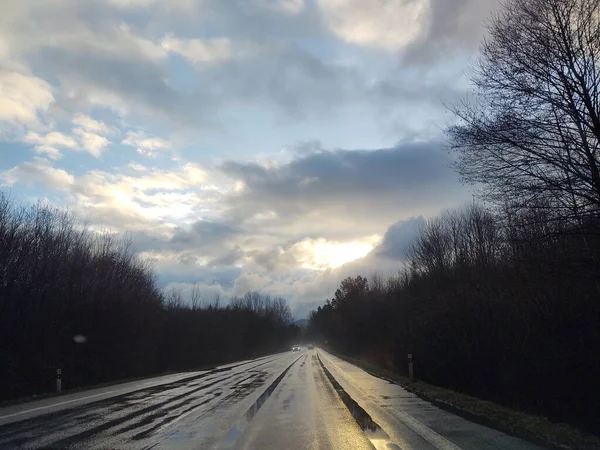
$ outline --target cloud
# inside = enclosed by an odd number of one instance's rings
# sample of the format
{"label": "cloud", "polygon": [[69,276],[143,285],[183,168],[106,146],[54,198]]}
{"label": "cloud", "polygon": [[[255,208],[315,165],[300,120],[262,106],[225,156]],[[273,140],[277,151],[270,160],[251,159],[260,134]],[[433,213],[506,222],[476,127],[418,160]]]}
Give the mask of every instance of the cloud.
{"label": "cloud", "polygon": [[[202,219],[195,222],[190,226],[180,227],[176,229],[169,243],[169,248],[178,251],[190,251],[205,258],[212,257],[216,257],[225,258],[225,253],[230,253],[229,249],[233,246],[232,239],[241,235],[242,231],[239,227],[225,220],[206,219]],[[212,264],[216,264],[213,259]]]}
{"label": "cloud", "polygon": [[208,100],[207,106],[224,110],[232,106],[242,105],[250,108],[261,107],[284,112],[286,117],[295,119],[326,118],[326,115],[343,105],[367,100],[366,94],[367,90],[364,81],[355,70],[334,60],[324,60],[312,51],[297,45],[283,41],[281,42],[265,43],[261,46],[248,46],[241,50],[244,57],[232,58],[217,65],[209,65],[196,73],[196,78],[199,85],[210,86],[210,91],[218,95]]}
{"label": "cloud", "polygon": [[26,73],[21,73],[13,70],[3,69],[0,66],[0,121],[12,126],[22,127],[23,126],[38,127],[43,120],[43,115],[54,101],[54,96],[50,84],[44,80]]}
{"label": "cloud", "polygon": [[222,271],[236,274],[232,286],[224,290],[230,296],[254,289],[289,298],[297,315],[305,315],[316,300],[322,301],[334,292],[342,278],[359,274],[370,275],[376,270],[385,276],[398,271],[406,259],[406,252],[424,219],[421,214],[434,214],[442,207],[461,204],[469,195],[457,185],[454,174],[446,165],[446,156],[437,143],[402,143],[396,147],[378,150],[330,151],[311,145],[294,154],[289,161],[271,165],[248,162],[225,162],[220,168],[233,182],[238,181],[244,188],[227,190],[219,197],[225,206],[218,218],[200,220],[177,229],[170,240],[162,243],[153,250],[158,259],[167,258],[172,264],[169,268],[170,280],[176,280],[179,272],[187,280],[206,282],[206,278]]}
{"label": "cloud", "polygon": [[73,124],[86,131],[91,133],[95,133],[101,135],[111,135],[117,132],[105,123],[101,121],[96,120],[89,116],[81,113],[77,113],[74,117],[72,121]]}
{"label": "cloud", "polygon": [[[360,108],[367,113],[384,105],[388,110],[382,112],[381,127],[390,127],[390,109],[401,110],[404,118],[410,103],[436,102],[436,108],[450,82],[436,89],[396,70],[386,54],[359,52],[336,41],[335,37],[368,50],[377,49],[391,50],[408,49],[416,55],[429,53],[466,27],[456,27],[446,33],[442,25],[429,26],[435,16],[445,17],[439,10],[448,9],[449,18],[458,15],[440,0],[322,0],[307,2],[301,0],[203,1],[170,2],[155,0],[115,0],[111,2],[76,2],[72,0],[51,0],[36,3],[31,0],[11,7],[11,21],[0,21],[0,39],[11,54],[32,63],[38,75],[54,83],[56,109],[73,113],[108,108],[125,118],[158,120],[190,134],[228,130],[239,111],[262,112],[279,120],[324,120],[335,114],[346,114],[350,107]],[[476,6],[473,0],[459,0],[462,17]],[[174,59],[169,55],[180,55],[185,61]],[[102,131],[85,130],[105,137]],[[436,35],[436,27],[448,37]]]}
{"label": "cloud", "polygon": [[100,157],[105,147],[109,145],[110,141],[106,137],[93,133],[88,132],[81,128],[77,128],[73,130],[73,134],[77,137],[79,141],[81,146],[80,148],[96,157]]}
{"label": "cloud", "polygon": [[27,143],[34,144],[34,148],[37,153],[42,153],[53,159],[59,159],[62,155],[61,149],[67,149],[87,152],[96,157],[100,157],[104,149],[110,142],[106,137],[90,132],[78,127],[73,129],[71,137],[61,132],[55,131],[44,134],[31,131],[23,137],[23,141]]}
{"label": "cloud", "polygon": [[61,155],[60,148],[76,149],[78,145],[77,141],[71,137],[59,132],[52,132],[45,134],[40,134],[36,132],[30,131],[23,139],[24,142],[34,144],[34,148],[37,153],[42,153],[53,159],[58,159]]}
{"label": "cloud", "polygon": [[271,229],[315,235],[329,239],[351,240],[377,234],[382,223],[392,223],[401,218],[438,211],[440,207],[455,204],[465,198],[466,190],[460,186],[454,173],[448,166],[447,156],[438,142],[401,144],[396,147],[377,150],[326,150],[300,155],[289,163],[274,167],[266,167],[257,163],[225,162],[220,169],[228,176],[242,183],[243,189],[229,195],[226,200],[230,206],[229,215],[242,222],[256,224],[266,231]]}
{"label": "cloud", "polygon": [[383,257],[397,261],[405,261],[408,255],[411,246],[414,242],[419,232],[425,223],[424,217],[420,216],[397,222],[389,227],[386,232],[381,243],[374,249],[374,255],[378,257]]}
{"label": "cloud", "polygon": [[223,38],[205,39],[180,39],[168,33],[161,42],[162,48],[166,50],[180,55],[195,65],[198,64],[206,64],[219,63],[231,59],[234,51],[232,43],[229,39]]}
{"label": "cloud", "polygon": [[261,7],[267,10],[279,13],[286,15],[291,16],[297,15],[303,11],[306,5],[304,0],[255,0],[256,4]]}
{"label": "cloud", "polygon": [[75,178],[65,170],[52,167],[50,161],[44,158],[36,157],[30,162],[24,162],[4,172],[0,173],[0,181],[2,186],[13,186],[18,183],[23,183],[31,185],[38,184],[55,191],[64,192],[68,192],[75,182]]}
{"label": "cloud", "polygon": [[157,116],[175,123],[197,123],[201,115],[198,110],[198,105],[204,104],[205,97],[199,92],[192,94],[181,92],[172,85],[168,68],[168,52],[162,48],[158,36],[145,36],[134,26],[126,23],[121,11],[107,3],[93,1],[51,0],[40,2],[31,0],[12,6],[7,13],[11,20],[0,20],[0,37],[10,55],[21,60],[30,61],[40,76],[54,83],[56,109],[76,113],[99,107],[111,109],[121,115],[139,114]]}
{"label": "cloud", "polygon": [[[119,231],[130,230],[150,230],[154,227],[163,225],[172,230],[174,226],[167,225],[174,221],[183,220],[194,214],[194,211],[198,204],[211,198],[212,191],[204,185],[205,180],[204,171],[189,163],[175,171],[152,169],[129,175],[93,170],[76,179],[70,191],[73,196],[73,207],[86,219],[112,227]],[[166,231],[157,230],[160,234]]]}
{"label": "cloud", "polygon": [[336,36],[350,43],[393,51],[399,50],[414,40],[422,30],[424,17],[430,0],[317,0],[325,21]]}
{"label": "cloud", "polygon": [[156,137],[151,137],[142,131],[129,131],[126,137],[122,142],[123,144],[136,147],[138,153],[148,157],[155,157],[162,153],[172,151],[172,146],[170,142],[164,139]]}
{"label": "cloud", "polygon": [[50,161],[44,158],[37,157],[31,162],[24,162],[12,168],[0,173],[3,186],[13,186],[18,183],[40,185],[48,190],[63,193],[68,206],[82,218],[93,224],[100,224],[121,232],[128,230],[147,230],[168,240],[176,226],[172,223],[194,217],[196,210],[215,202],[214,197],[219,195],[213,186],[207,184],[207,177],[202,169],[191,163],[186,163],[173,170],[149,169],[134,171],[131,176],[120,171],[108,172],[100,170],[91,170],[80,176],[75,176],[62,169],[53,167]]}
{"label": "cloud", "polygon": [[393,148],[370,151],[324,150],[314,145],[294,155],[290,161],[267,166],[254,163],[228,162],[220,167],[233,186],[235,180],[243,180],[244,188],[239,190],[212,187],[211,176],[216,174],[191,163],[169,170],[160,170],[139,165],[128,166],[113,173],[95,170],[76,177],[40,158],[0,174],[3,184],[12,186],[18,182],[36,182],[66,195],[71,209],[93,224],[101,224],[117,231],[131,230],[141,255],[154,265],[163,283],[199,283],[228,295],[239,294],[250,288],[289,298],[297,315],[304,315],[312,304],[330,296],[342,278],[359,274],[369,275],[377,269],[386,275],[396,271],[405,259],[407,247],[424,218],[414,217],[413,210],[435,212],[439,201],[446,206],[463,201],[462,191],[453,187],[453,176],[447,174],[442,154],[434,143],[400,145]]}
{"label": "cloud", "polygon": [[415,64],[423,66],[439,65],[441,61],[448,62],[449,57],[456,59],[460,53],[467,55],[472,55],[485,33],[485,19],[490,16],[502,3],[498,0],[429,0],[423,32],[404,49],[403,64]]}

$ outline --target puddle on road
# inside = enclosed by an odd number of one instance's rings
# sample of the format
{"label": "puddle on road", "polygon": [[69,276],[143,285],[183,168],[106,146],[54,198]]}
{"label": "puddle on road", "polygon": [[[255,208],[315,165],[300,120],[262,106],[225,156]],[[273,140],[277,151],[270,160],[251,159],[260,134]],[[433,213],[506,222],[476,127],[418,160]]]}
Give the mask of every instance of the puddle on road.
{"label": "puddle on road", "polygon": [[300,358],[298,358],[287,367],[269,386],[260,396],[256,401],[248,410],[230,429],[225,436],[220,439],[212,448],[221,450],[226,449],[233,449],[248,426],[250,422],[278,385],[290,369]]}
{"label": "puddle on road", "polygon": [[389,436],[371,417],[356,401],[352,399],[330,372],[319,358],[318,361],[329,380],[340,397],[363,432],[377,450],[401,450],[401,447],[394,443]]}

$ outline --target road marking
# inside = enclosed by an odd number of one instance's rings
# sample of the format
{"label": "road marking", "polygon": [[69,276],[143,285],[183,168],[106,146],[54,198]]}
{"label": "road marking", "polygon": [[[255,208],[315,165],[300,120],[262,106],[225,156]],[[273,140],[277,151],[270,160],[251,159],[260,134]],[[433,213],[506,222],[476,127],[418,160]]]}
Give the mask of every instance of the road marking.
{"label": "road marking", "polygon": [[389,412],[420,436],[439,450],[462,450],[462,449],[444,437],[434,431],[418,420],[408,414],[392,408],[386,408]]}
{"label": "road marking", "polygon": [[6,415],[0,416],[0,420],[18,416],[45,409],[52,408],[63,405],[88,399],[106,395],[117,392],[118,391],[108,391],[106,392],[97,394],[89,396],[79,398],[54,404],[39,407]]}
{"label": "road marking", "polygon": [[[462,448],[453,443],[418,420],[406,413],[390,407],[383,407],[387,411],[402,422],[409,428],[439,450],[462,450]],[[325,359],[343,374],[344,374],[343,370],[328,358],[323,358]],[[374,398],[368,393],[364,392],[362,389],[355,387],[359,391],[376,402]],[[344,376],[345,381],[351,385],[350,381]]]}

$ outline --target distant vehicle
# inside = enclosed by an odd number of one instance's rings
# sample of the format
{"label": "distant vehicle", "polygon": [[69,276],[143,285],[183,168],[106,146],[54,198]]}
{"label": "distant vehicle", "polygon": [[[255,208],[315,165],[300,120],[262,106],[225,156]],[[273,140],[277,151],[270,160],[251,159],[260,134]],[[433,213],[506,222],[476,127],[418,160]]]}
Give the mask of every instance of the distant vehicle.
{"label": "distant vehicle", "polygon": [[309,351],[311,349],[314,349],[314,345],[313,344],[309,344],[308,347]]}
{"label": "distant vehicle", "polygon": [[294,345],[292,349],[293,352],[296,352],[301,350],[300,346],[296,345]]}

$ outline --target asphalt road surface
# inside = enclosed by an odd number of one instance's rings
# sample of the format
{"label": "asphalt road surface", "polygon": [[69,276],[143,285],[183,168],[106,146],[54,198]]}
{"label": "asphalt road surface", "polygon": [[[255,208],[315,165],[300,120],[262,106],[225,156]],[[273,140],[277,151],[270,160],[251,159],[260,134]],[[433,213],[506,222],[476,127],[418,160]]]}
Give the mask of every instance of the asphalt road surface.
{"label": "asphalt road surface", "polygon": [[211,370],[160,377],[67,395],[0,409],[0,448],[155,449],[358,449],[437,449],[442,450],[475,449],[530,449],[541,448],[524,441],[473,423],[437,408],[396,385],[372,376],[360,369],[320,349],[284,353],[228,365]]}

